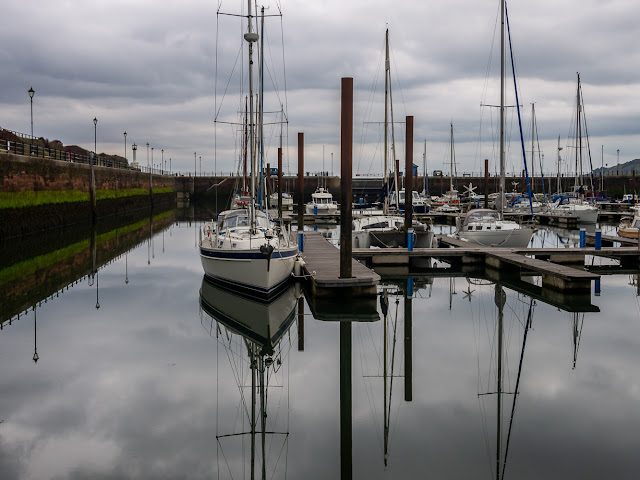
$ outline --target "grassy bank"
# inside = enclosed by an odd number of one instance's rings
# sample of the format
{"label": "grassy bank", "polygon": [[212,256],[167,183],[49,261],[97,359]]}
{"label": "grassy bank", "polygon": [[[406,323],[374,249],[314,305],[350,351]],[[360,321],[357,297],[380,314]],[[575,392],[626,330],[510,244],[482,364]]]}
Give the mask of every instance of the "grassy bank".
{"label": "grassy bank", "polygon": [[[58,204],[80,202],[89,202],[89,193],[74,191],[26,191],[24,192],[0,192],[0,209],[13,208],[22,208],[50,204]],[[133,189],[113,190],[97,190],[96,195],[97,200],[121,198],[136,196],[142,196],[150,194],[148,189],[140,188],[131,188]],[[153,188],[153,194],[160,194],[173,192],[175,191],[172,187]]]}

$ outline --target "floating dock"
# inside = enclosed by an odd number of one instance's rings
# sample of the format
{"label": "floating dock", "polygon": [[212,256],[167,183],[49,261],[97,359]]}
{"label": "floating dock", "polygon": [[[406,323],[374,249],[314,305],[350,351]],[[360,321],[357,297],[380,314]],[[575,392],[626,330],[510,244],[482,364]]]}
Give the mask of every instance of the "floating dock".
{"label": "floating dock", "polygon": [[311,291],[314,296],[336,295],[337,289],[345,293],[347,289],[350,295],[355,296],[377,295],[377,286],[380,280],[379,275],[356,260],[352,258],[352,278],[340,278],[340,251],[318,232],[303,232],[303,250],[301,254],[305,262],[304,273],[308,280]]}

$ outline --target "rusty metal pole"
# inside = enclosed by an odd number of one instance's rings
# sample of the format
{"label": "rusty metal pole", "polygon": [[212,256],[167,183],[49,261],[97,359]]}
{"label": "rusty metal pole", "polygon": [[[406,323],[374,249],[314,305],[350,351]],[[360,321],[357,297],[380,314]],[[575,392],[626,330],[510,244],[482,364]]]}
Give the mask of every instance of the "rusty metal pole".
{"label": "rusty metal pole", "polygon": [[414,234],[412,226],[413,213],[412,202],[413,178],[413,116],[406,116],[405,160],[405,231],[407,234],[407,247],[409,251],[413,250],[414,239],[413,236]]}
{"label": "rusty metal pole", "polygon": [[304,224],[304,207],[305,209],[304,199],[304,133],[299,131],[298,136],[298,192],[297,196],[298,220],[298,247],[300,252],[303,252],[303,244],[304,238],[303,234]]}
{"label": "rusty metal pole", "polygon": [[489,185],[489,170],[488,159],[485,159],[484,166],[485,171],[484,174],[485,183],[484,188],[485,186],[484,207],[485,209],[488,208]]}
{"label": "rusty metal pole", "polygon": [[278,149],[278,175],[277,179],[278,183],[278,218],[282,219],[283,212],[282,197],[282,176],[283,178],[282,171],[282,149],[280,146]]}
{"label": "rusty metal pole", "polygon": [[353,78],[341,78],[341,174],[340,219],[340,278],[352,278],[352,273],[352,153],[353,129]]}

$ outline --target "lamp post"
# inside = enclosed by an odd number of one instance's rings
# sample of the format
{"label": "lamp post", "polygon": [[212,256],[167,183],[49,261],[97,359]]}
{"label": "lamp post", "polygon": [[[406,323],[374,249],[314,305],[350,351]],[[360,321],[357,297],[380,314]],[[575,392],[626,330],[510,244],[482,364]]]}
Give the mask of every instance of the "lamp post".
{"label": "lamp post", "polygon": [[132,161],[135,167],[136,166],[137,166],[136,156],[137,146],[134,141],[134,145],[133,143],[132,148],[133,154]]}
{"label": "lamp post", "polygon": [[99,299],[99,280],[98,271],[96,271],[96,304],[95,306],[96,310],[100,308]]}
{"label": "lamp post", "polygon": [[153,155],[154,147],[151,147],[151,171],[153,171]]}
{"label": "lamp post", "polygon": [[169,168],[170,174],[172,170],[171,161],[172,160],[170,156],[169,163]]}
{"label": "lamp post", "polygon": [[146,145],[147,147],[147,166],[149,169],[149,145],[148,141]]}
{"label": "lamp post", "polygon": [[620,149],[617,149],[617,175],[619,175],[619,157]]}
{"label": "lamp post", "polygon": [[162,153],[161,158],[161,162],[160,167],[163,174],[164,174],[163,168],[163,164],[164,162],[163,157],[164,149],[161,150]]}
{"label": "lamp post", "polygon": [[202,169],[201,156],[199,157],[200,163],[200,176],[202,176]]}
{"label": "lamp post", "polygon": [[194,154],[194,178],[197,174],[197,155],[195,151]]}
{"label": "lamp post", "polygon": [[127,153],[126,155],[127,149],[126,142],[127,132],[125,131],[123,135],[124,135],[124,143],[125,151],[124,149],[125,155],[125,160],[127,160]]}
{"label": "lamp post", "polygon": [[33,140],[33,97],[35,92],[31,86],[30,89],[29,88],[28,93],[30,97],[31,111],[31,136]]}
{"label": "lamp post", "polygon": [[98,121],[96,117],[95,116],[93,120],[94,126],[94,156],[96,156],[96,166],[97,164],[97,121]]}

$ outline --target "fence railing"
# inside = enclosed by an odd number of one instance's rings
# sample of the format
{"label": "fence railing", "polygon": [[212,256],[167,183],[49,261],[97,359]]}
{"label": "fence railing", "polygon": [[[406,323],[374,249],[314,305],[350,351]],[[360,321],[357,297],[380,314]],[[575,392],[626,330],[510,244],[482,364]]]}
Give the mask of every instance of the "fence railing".
{"label": "fence railing", "polygon": [[128,169],[132,169],[127,162],[115,160],[111,158],[92,154],[88,155],[75,153],[57,149],[50,148],[35,144],[13,141],[12,140],[0,139],[0,152],[9,153],[13,153],[19,155],[49,159],[79,163],[88,164],[92,163],[97,166],[103,166],[113,168]]}

